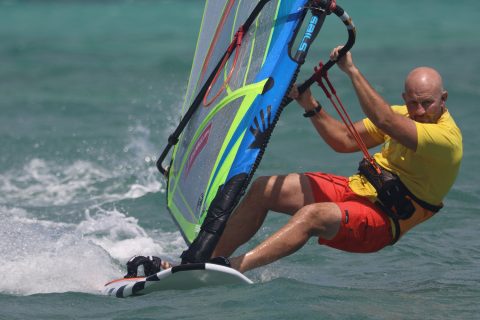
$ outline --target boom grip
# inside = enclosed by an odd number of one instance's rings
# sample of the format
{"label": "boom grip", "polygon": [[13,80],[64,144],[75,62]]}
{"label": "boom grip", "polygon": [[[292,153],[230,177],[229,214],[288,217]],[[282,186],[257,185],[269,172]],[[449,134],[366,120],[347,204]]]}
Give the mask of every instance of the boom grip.
{"label": "boom grip", "polygon": [[[356,38],[356,30],[353,22],[349,16],[344,9],[337,5],[335,9],[332,12],[340,18],[346,26],[348,31],[348,37],[347,41],[343,47],[339,52],[339,59],[343,57],[353,46],[355,42]],[[298,90],[300,94],[301,94],[315,82],[319,74],[315,73],[313,75],[300,85],[298,86]],[[337,61],[329,60],[319,71],[322,75],[326,73]],[[321,0],[319,4],[323,9],[330,5],[330,1],[325,0]]]}

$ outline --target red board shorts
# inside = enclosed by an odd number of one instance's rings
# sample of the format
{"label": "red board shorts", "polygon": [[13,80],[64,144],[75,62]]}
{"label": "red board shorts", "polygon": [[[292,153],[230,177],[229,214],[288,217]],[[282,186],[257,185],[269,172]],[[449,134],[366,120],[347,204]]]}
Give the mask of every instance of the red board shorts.
{"label": "red board shorts", "polygon": [[348,184],[348,178],[324,173],[309,172],[304,174],[309,178],[314,197],[316,202],[332,202],[338,205],[342,213],[342,219],[339,231],[333,239],[329,240],[319,238],[319,244],[325,245],[338,249],[350,252],[361,253],[375,252],[392,243],[392,232],[390,219],[374,204],[366,198],[355,194],[350,188]]}

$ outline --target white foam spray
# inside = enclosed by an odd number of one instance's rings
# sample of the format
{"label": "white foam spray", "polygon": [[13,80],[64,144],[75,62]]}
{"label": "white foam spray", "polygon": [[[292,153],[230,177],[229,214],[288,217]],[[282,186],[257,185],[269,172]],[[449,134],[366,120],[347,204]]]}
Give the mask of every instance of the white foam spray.
{"label": "white foam spray", "polygon": [[111,171],[89,161],[78,161],[66,165],[62,165],[41,159],[32,159],[20,169],[13,169],[0,174],[0,232],[2,239],[0,250],[0,293],[24,295],[70,291],[77,292],[99,293],[104,283],[124,275],[125,271],[124,263],[134,254],[149,255],[157,255],[169,259],[177,257],[184,244],[179,232],[161,232],[157,230],[146,230],[140,226],[138,220],[115,206],[117,201],[142,197],[148,193],[164,192],[157,172],[152,167],[120,170]]}

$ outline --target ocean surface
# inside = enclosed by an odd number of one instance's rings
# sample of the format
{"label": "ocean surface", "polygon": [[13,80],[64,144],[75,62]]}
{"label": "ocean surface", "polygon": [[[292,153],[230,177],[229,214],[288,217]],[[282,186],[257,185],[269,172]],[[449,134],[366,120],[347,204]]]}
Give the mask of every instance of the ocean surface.
{"label": "ocean surface", "polygon": [[[375,88],[392,104],[400,103],[404,78],[412,67],[427,65],[437,68],[443,76],[449,95],[448,106],[464,135],[464,158],[458,179],[445,201],[445,208],[435,217],[412,231],[395,245],[375,254],[349,254],[317,245],[314,238],[297,253],[276,263],[247,273],[256,284],[249,286],[205,288],[196,290],[160,292],[132,299],[119,299],[99,295],[104,283],[125,274],[124,264],[133,254],[152,254],[176,261],[186,245],[166,209],[165,182],[155,168],[155,161],[178,121],[203,9],[203,1],[124,1],[40,1],[0,0],[0,319],[405,319],[480,319],[480,144],[478,139],[480,88],[480,38],[478,28],[478,0],[372,1],[345,0],[337,2],[354,18],[359,35],[353,53],[356,63]],[[361,154],[338,154],[329,149],[302,115],[302,110],[292,103],[281,116],[257,175],[319,170],[347,175],[355,171]],[[320,58],[324,60],[332,47],[345,41],[346,33],[339,20],[332,16],[326,23],[299,78],[306,78]],[[331,77],[353,118],[358,120],[362,115],[348,79],[334,67]],[[286,222],[288,217],[272,213],[257,236],[239,252],[253,247]]]}

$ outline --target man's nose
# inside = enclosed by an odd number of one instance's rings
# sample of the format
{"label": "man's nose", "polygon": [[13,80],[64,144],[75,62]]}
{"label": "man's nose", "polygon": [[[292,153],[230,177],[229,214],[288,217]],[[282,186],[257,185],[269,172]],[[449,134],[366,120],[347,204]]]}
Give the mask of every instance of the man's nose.
{"label": "man's nose", "polygon": [[416,103],[414,107],[414,111],[416,115],[422,115],[426,113],[426,111],[424,107],[423,107],[421,103]]}

